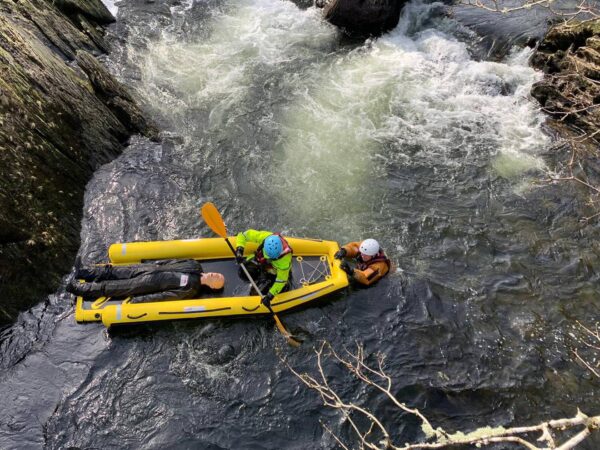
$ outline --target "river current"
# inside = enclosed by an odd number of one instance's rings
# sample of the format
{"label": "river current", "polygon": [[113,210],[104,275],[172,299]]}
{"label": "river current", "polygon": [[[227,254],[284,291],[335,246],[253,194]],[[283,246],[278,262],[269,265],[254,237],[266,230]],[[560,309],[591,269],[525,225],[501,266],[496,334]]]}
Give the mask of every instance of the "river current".
{"label": "river current", "polygon": [[[217,204],[232,234],[250,227],[343,242],[373,237],[380,241],[396,265],[392,273],[370,289],[349,289],[308,308],[282,315],[285,324],[308,340],[297,350],[285,346],[270,318],[189,321],[140,326],[108,333],[98,324],[76,325],[70,296],[62,289],[25,314],[0,336],[0,449],[128,448],[290,449],[337,448],[319,422],[323,420],[345,439],[352,437],[348,424],[323,407],[316,393],[306,390],[279,360],[284,357],[298,371],[315,371],[314,347],[325,339],[339,352],[362,342],[368,355],[383,352],[396,395],[448,431],[466,431],[485,425],[529,424],[582,412],[598,414],[598,381],[572,357],[577,321],[592,325],[598,320],[598,221],[581,221],[590,211],[585,190],[567,183],[547,184],[547,172],[557,171],[569,156],[544,129],[544,116],[527,93],[541,75],[527,66],[531,49],[515,48],[499,60],[482,60],[482,37],[444,12],[441,4],[408,3],[397,28],[380,38],[359,43],[350,41],[321,19],[319,11],[284,0],[119,1],[117,21],[109,30],[112,52],[103,62],[134,92],[164,132],[160,144],[136,136],[121,157],[97,170],[86,191],[80,253],[86,263],[105,262],[109,243],[213,236],[198,214],[205,200]],[[419,438],[419,427],[350,376],[326,364],[344,398],[373,408],[385,419],[398,443]],[[597,435],[580,447],[593,449],[600,445]]]}

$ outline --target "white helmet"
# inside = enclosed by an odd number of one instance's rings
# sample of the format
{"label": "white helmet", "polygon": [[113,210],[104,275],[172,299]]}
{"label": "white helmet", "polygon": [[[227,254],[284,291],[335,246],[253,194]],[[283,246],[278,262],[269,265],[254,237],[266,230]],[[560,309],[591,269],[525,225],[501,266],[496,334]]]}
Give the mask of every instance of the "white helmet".
{"label": "white helmet", "polygon": [[380,248],[379,243],[374,239],[366,239],[360,244],[359,249],[362,254],[369,256],[374,256],[379,252]]}

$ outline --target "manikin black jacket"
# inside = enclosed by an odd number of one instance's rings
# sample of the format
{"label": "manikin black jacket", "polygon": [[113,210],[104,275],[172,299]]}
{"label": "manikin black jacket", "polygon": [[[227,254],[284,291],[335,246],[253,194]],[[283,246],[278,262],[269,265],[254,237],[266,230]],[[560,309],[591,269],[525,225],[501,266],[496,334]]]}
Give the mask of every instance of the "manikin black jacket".
{"label": "manikin black jacket", "polygon": [[128,266],[98,266],[79,269],[75,277],[89,282],[74,284],[72,288],[73,293],[81,296],[95,298],[103,296],[110,297],[133,297],[129,302],[136,303],[168,300],[187,299],[197,297],[201,291],[200,276],[203,272],[201,264],[197,260],[191,259],[187,260],[165,260]]}

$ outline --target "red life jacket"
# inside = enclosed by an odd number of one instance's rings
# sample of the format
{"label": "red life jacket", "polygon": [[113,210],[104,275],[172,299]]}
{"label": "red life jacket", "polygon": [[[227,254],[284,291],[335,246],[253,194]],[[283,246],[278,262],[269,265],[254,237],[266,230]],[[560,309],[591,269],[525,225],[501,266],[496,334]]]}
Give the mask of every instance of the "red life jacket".
{"label": "red life jacket", "polygon": [[[272,268],[270,261],[264,254],[263,250],[264,244],[264,240],[258,247],[256,251],[255,256],[257,262],[267,270]],[[284,238],[278,233],[272,233],[279,237],[282,243],[282,251],[277,259],[279,259],[288,254],[293,252],[292,248]]]}
{"label": "red life jacket", "polygon": [[372,257],[369,261],[363,261],[362,257],[362,253],[357,256],[357,264],[356,268],[359,270],[364,271],[371,265],[378,262],[382,262],[382,261],[386,263],[389,270],[391,267],[391,263],[381,248],[376,256]]}

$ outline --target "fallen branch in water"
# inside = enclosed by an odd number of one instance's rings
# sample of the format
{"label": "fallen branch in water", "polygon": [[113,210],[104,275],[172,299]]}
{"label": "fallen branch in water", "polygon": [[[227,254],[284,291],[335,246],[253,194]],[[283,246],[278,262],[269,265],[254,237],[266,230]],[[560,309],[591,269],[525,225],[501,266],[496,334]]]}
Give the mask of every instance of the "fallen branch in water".
{"label": "fallen branch in water", "polygon": [[[326,341],[315,351],[317,358],[317,376],[298,372],[283,359],[281,360],[295,376],[305,385],[319,394],[325,406],[338,410],[349,425],[361,449],[383,450],[385,449],[398,450],[439,449],[472,446],[478,447],[501,443],[527,448],[529,450],[570,450],[589,436],[593,430],[600,428],[600,416],[589,417],[578,410],[574,417],[547,421],[536,425],[523,427],[482,427],[467,433],[460,432],[448,433],[439,427],[434,428],[430,422],[418,409],[410,407],[396,398],[392,391],[392,379],[384,370],[385,356],[379,352],[376,356],[378,367],[371,367],[365,361],[365,354],[362,346],[358,344],[355,354],[346,350],[346,356],[340,356]],[[369,409],[351,401],[346,401],[333,389],[323,367],[325,357],[340,365],[364,384],[384,394],[398,409],[416,417],[421,422],[421,429],[425,437],[424,441],[416,443],[395,444],[385,424]],[[336,441],[340,447],[347,449],[355,447],[343,442],[342,438],[328,425],[322,422],[323,427]],[[575,428],[579,428],[576,434],[563,438],[561,444],[555,434]],[[588,330],[589,336],[598,340],[591,345],[600,345],[600,335],[596,327],[596,331]]]}
{"label": "fallen branch in water", "polygon": [[461,0],[457,3],[461,5],[482,9],[491,12],[503,14],[508,14],[524,10],[528,10],[534,8],[542,8],[547,10],[553,15],[564,19],[568,23],[575,20],[581,23],[595,20],[600,18],[600,9],[597,3],[592,0],[581,0],[576,4],[567,10],[559,10],[555,8],[556,2],[553,0],[522,0],[518,2],[507,2],[503,0]]}
{"label": "fallen branch in water", "polygon": [[[600,132],[599,130],[591,135],[585,135],[572,139],[563,141],[561,144],[569,148],[571,152],[571,156],[566,166],[567,175],[559,175],[547,171],[547,183],[570,182],[574,182],[587,188],[590,193],[588,201],[589,205],[596,210],[596,205],[600,200],[600,187],[597,186],[585,180],[580,176],[575,176],[575,169],[581,172],[585,175],[584,166],[585,155],[588,150],[584,147],[580,146],[580,144],[593,137]],[[587,222],[594,218],[600,216],[600,211],[591,215],[580,219],[583,222]]]}
{"label": "fallen branch in water", "polygon": [[[598,323],[593,330],[577,321],[578,325],[578,334],[573,336],[576,341],[576,346],[573,350],[573,353],[578,361],[583,365],[593,374],[600,379],[600,362],[597,357],[600,352],[600,328]],[[589,358],[581,356],[581,351],[591,351],[591,357]]]}

